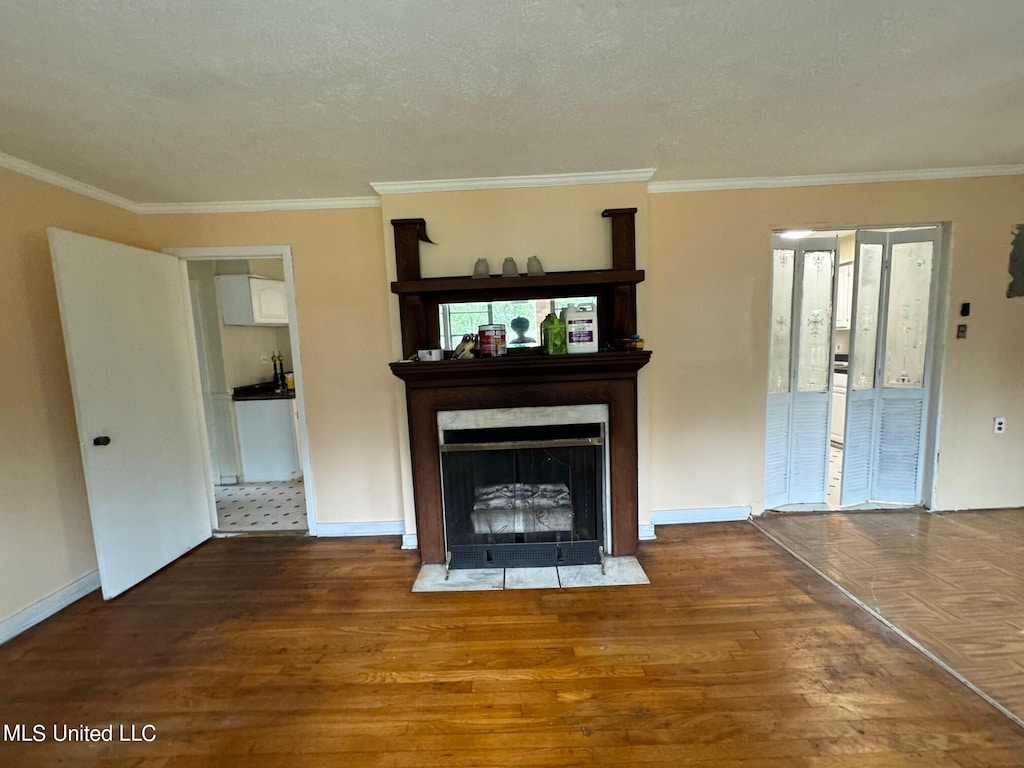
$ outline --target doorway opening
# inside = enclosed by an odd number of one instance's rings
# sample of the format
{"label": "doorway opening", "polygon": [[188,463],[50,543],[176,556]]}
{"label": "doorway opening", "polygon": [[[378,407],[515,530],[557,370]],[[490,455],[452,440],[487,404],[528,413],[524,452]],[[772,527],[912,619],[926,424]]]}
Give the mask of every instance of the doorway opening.
{"label": "doorway opening", "polygon": [[197,363],[205,413],[215,502],[211,524],[215,536],[315,533],[309,478],[291,274],[290,251],[282,248],[194,249],[170,251],[186,260],[196,336]]}
{"label": "doorway opening", "polygon": [[942,230],[938,224],[892,228],[773,233],[772,244],[772,303],[766,442],[766,509],[788,511],[901,507],[928,504],[935,459],[933,393],[937,391],[937,339]]}

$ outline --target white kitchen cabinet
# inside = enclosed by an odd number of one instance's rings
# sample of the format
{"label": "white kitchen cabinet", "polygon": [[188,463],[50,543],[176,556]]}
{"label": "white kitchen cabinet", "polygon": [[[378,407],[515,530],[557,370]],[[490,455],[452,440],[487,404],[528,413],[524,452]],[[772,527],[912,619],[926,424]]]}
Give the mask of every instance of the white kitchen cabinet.
{"label": "white kitchen cabinet", "polygon": [[216,278],[223,322],[227,325],[289,325],[289,315],[284,282],[250,275],[223,275]]}
{"label": "white kitchen cabinet", "polygon": [[301,475],[296,443],[294,399],[278,398],[274,399],[236,401],[235,406],[243,482],[271,482],[291,480]]}
{"label": "white kitchen cabinet", "polygon": [[833,373],[831,428],[831,441],[839,446],[843,446],[845,433],[846,401],[848,378],[848,373]]}

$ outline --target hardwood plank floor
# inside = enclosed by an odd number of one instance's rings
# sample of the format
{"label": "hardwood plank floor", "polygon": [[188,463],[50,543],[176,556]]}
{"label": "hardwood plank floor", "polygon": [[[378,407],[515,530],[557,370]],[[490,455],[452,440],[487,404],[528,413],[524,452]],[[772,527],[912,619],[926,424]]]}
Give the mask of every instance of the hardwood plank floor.
{"label": "hardwood plank floor", "polygon": [[1024,766],[1024,731],[912,649],[747,523],[659,527],[659,541],[642,543],[639,557],[653,584],[640,586],[480,593],[411,593],[418,555],[400,550],[396,539],[315,540],[284,538],[215,539],[108,605],[95,593],[0,648],[0,714],[7,725],[154,725],[156,741],[100,743],[0,743],[0,766],[135,766],[139,768],[194,768],[200,766],[701,766],[708,768],[864,768],[903,766],[970,768]]}
{"label": "hardwood plank floor", "polygon": [[939,514],[917,511],[834,513],[819,515],[770,515],[757,521],[758,526],[911,637],[1020,719],[1024,721],[1024,510],[994,510]]}

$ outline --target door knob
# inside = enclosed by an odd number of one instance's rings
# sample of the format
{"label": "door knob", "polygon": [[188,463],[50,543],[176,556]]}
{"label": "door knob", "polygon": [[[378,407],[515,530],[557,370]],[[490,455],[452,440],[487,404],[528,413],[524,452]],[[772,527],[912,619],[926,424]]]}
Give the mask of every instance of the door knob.
{"label": "door knob", "polygon": [[111,440],[109,436],[99,436],[94,438],[93,443],[94,446],[105,446],[110,444]]}

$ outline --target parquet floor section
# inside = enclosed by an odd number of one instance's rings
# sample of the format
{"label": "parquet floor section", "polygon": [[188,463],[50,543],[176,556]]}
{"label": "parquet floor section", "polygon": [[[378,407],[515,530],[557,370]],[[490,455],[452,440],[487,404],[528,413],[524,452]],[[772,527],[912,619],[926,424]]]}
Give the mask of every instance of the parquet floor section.
{"label": "parquet floor section", "polygon": [[155,725],[157,739],[150,743],[0,743],[0,766],[130,766],[135,768],[258,767],[435,767],[698,766],[702,768],[1004,768],[1024,765],[1024,732],[747,523],[659,527],[659,541],[642,543],[639,557],[651,585],[531,591],[411,593],[419,565],[415,552],[401,551],[397,539],[226,538],[211,541],[108,605],[94,593],[0,648],[0,711],[4,723]]}
{"label": "parquet floor section", "polygon": [[809,515],[771,515],[758,520],[758,525],[942,660],[1019,719],[1024,720],[1024,509],[935,514],[919,511]]}

